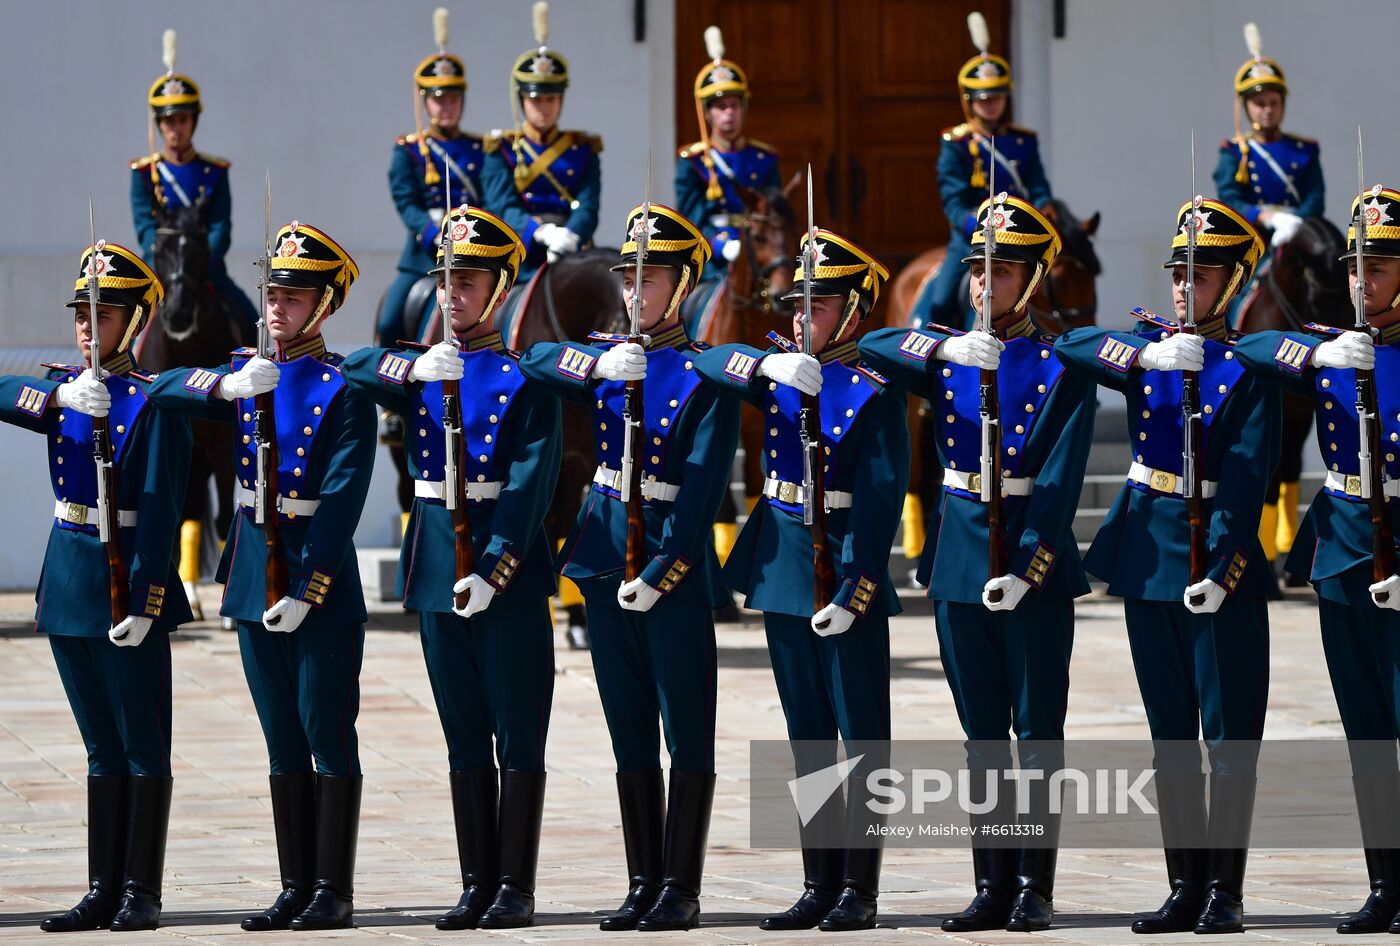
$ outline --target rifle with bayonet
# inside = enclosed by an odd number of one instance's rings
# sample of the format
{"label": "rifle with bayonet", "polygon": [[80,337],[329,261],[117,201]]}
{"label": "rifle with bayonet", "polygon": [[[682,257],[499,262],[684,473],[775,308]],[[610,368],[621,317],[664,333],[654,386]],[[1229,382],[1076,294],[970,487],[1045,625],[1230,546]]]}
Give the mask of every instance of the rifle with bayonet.
{"label": "rifle with bayonet", "polygon": [[[466,502],[465,473],[461,460],[465,447],[459,379],[446,379],[441,382],[443,399],[443,424],[445,436],[444,471],[444,506],[452,512],[454,544],[454,582],[470,575],[476,569],[472,534]],[[455,249],[452,231],[452,209],[449,203],[444,219],[441,235],[445,285],[441,313],[443,328],[443,341],[457,345],[452,322],[453,271],[455,263]],[[469,603],[470,591],[454,593],[454,604],[457,609],[465,609]],[[445,169],[447,191],[450,196],[452,168],[449,164]]]}
{"label": "rifle with bayonet", "polygon": [[[1008,566],[1003,521],[1001,481],[1001,422],[996,370],[981,369],[979,375],[980,392],[979,413],[981,436],[980,469],[980,499],[987,511],[988,533],[988,581],[998,578],[1007,573]],[[983,254],[984,269],[979,329],[989,335],[995,332],[991,310],[993,257],[996,243],[997,223],[1006,195],[995,191],[996,151],[995,139],[989,136],[987,140],[989,151],[989,194],[991,198],[983,224],[984,249]],[[988,591],[988,600],[993,603],[1000,602],[1004,595],[1002,589]]]}
{"label": "rifle with bayonet", "polygon": [[[803,522],[809,529],[813,546],[814,586],[814,615],[830,604],[835,581],[834,567],[828,544],[827,521],[822,456],[821,416],[819,396],[803,392],[800,396],[799,426],[803,461]],[[803,249],[803,274],[801,329],[801,352],[809,357],[813,355],[811,311],[812,307],[811,285],[816,276],[816,234],[811,167],[809,162],[806,177],[808,226],[807,239]]]}
{"label": "rifle with bayonet", "polygon": [[[104,547],[108,564],[111,625],[116,626],[128,617],[128,577],[122,553],[117,508],[117,482],[108,417],[92,417],[93,437],[93,457],[96,469],[97,507],[97,522],[99,538]],[[90,250],[87,269],[88,308],[90,327],[89,364],[92,377],[101,383],[107,374],[101,365],[101,339],[97,308],[100,291],[100,281],[97,267],[106,242],[96,240],[92,199],[89,195]]]}
{"label": "rifle with bayonet", "polygon": [[[1203,501],[1203,474],[1200,460],[1202,415],[1200,405],[1199,375],[1197,371],[1186,370],[1182,372],[1183,467],[1182,494],[1186,504],[1189,530],[1189,567],[1190,583],[1194,585],[1204,579],[1207,569],[1206,528]],[[1185,317],[1180,328],[1182,334],[1197,335],[1195,315],[1195,255],[1203,196],[1196,194],[1194,130],[1191,139],[1192,197],[1187,220],[1186,241],[1186,277],[1182,292],[1185,305]],[[1192,605],[1204,603],[1205,594],[1192,595]]]}
{"label": "rifle with bayonet", "polygon": [[[644,389],[642,380],[630,380],[625,383],[623,413],[624,441],[619,491],[621,500],[627,507],[627,521],[625,559],[625,579],[630,582],[641,576],[645,554],[645,525],[641,490],[642,466],[639,460],[644,429]],[[629,313],[630,322],[627,342],[645,346],[646,339],[642,332],[643,269],[649,249],[650,221],[650,158],[649,154],[644,200],[632,234],[636,250],[633,295]]]}
{"label": "rifle with bayonet", "polygon": [[[1387,500],[1384,493],[1383,448],[1374,370],[1357,369],[1355,373],[1356,405],[1359,427],[1359,457],[1360,495],[1367,505],[1371,522],[1373,554],[1372,559],[1372,583],[1386,580],[1396,573],[1396,556]],[[1376,334],[1367,320],[1365,310],[1365,244],[1367,237],[1366,198],[1361,130],[1358,125],[1357,152],[1358,194],[1357,216],[1354,223],[1354,238],[1356,274],[1354,297],[1355,331],[1364,333],[1375,341]],[[1372,596],[1379,605],[1389,600],[1389,592],[1380,592]],[[1380,188],[1378,184],[1370,193],[1374,197],[1379,196]]]}
{"label": "rifle with bayonet", "polygon": [[[278,514],[278,452],[276,440],[275,391],[268,391],[255,396],[254,411],[254,438],[256,449],[256,467],[254,519],[263,529],[266,558],[265,569],[265,599],[267,609],[271,608],[286,596],[289,579]],[[270,334],[267,319],[267,295],[270,278],[271,243],[270,214],[270,173],[265,177],[264,238],[264,252],[259,264],[260,317],[258,322],[257,357],[277,361],[278,357],[275,343]]]}

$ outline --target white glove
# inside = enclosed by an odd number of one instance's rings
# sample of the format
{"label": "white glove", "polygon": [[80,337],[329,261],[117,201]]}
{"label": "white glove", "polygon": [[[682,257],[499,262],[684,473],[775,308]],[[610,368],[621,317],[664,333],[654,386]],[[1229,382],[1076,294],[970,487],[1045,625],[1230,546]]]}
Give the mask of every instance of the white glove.
{"label": "white glove", "polygon": [[721,245],[721,255],[727,262],[732,263],[738,258],[742,250],[742,243],[740,239],[736,237],[728,240]]}
{"label": "white glove", "polygon": [[464,369],[457,347],[450,342],[444,341],[434,345],[414,359],[409,371],[409,380],[421,382],[451,380],[459,380],[463,377]]}
{"label": "white glove", "polygon": [[[1374,604],[1379,608],[1395,610],[1400,610],[1400,575],[1393,575],[1388,578],[1370,585],[1368,589],[1372,596]],[[1381,601],[1375,597],[1379,594],[1387,594],[1386,600]]]}
{"label": "white glove", "polygon": [[554,231],[561,229],[558,225],[551,223],[545,223],[538,226],[534,232],[533,237],[534,241],[546,247],[550,245]]}
{"label": "white glove", "polygon": [[562,226],[554,226],[546,237],[544,242],[551,254],[558,256],[566,255],[577,251],[580,239],[577,234]]}
{"label": "white glove", "polygon": [[1345,368],[1367,370],[1373,369],[1375,362],[1375,346],[1366,333],[1348,330],[1335,338],[1319,344],[1312,353],[1311,360],[1316,367]]}
{"label": "white glove", "polygon": [[466,607],[462,609],[457,608],[454,601],[452,612],[463,618],[469,618],[487,609],[491,603],[496,593],[496,588],[476,574],[471,574],[457,581],[453,587],[454,596],[463,592],[469,592],[469,599]]}
{"label": "white glove", "polygon": [[758,373],[771,379],[777,383],[793,387],[805,394],[812,395],[818,394],[822,387],[823,378],[819,361],[812,356],[799,353],[775,353],[764,356],[759,363]]}
{"label": "white glove", "polygon": [[111,395],[105,385],[93,377],[91,369],[86,369],[73,381],[60,384],[55,393],[55,402],[60,408],[73,409],[83,414],[95,417],[105,417],[109,412],[111,404]]}
{"label": "white glove", "polygon": [[852,612],[834,603],[826,606],[812,616],[809,623],[816,634],[823,637],[835,636],[846,632],[853,624],[855,616]]}
{"label": "white glove", "polygon": [[619,606],[625,610],[637,612],[648,612],[662,596],[660,591],[638,578],[630,582],[623,582],[619,587],[617,598]]}
{"label": "white glove", "polygon": [[1005,344],[989,333],[977,331],[944,340],[936,349],[936,358],[967,367],[974,367],[985,370],[996,370],[999,366],[1000,354],[1005,348]]}
{"label": "white glove", "polygon": [[[992,611],[1010,611],[1017,607],[1032,586],[1021,578],[1011,575],[1004,575],[990,580],[985,584],[982,594],[982,600],[985,607]],[[1001,592],[1000,600],[992,601],[992,594],[995,590]]]}
{"label": "white glove", "polygon": [[1291,212],[1283,210],[1279,210],[1274,212],[1270,220],[1270,226],[1272,227],[1271,246],[1276,248],[1292,239],[1303,223],[1303,218]]}
{"label": "white glove", "polygon": [[442,208],[435,207],[429,209],[428,213],[434,224],[440,225],[445,215],[445,210]]}
{"label": "white glove", "polygon": [[151,618],[140,616],[130,615],[110,629],[108,635],[110,641],[117,646],[124,647],[138,647],[146,637],[152,626],[153,622]]}
{"label": "white glove", "polygon": [[604,380],[623,381],[643,380],[647,373],[647,362],[644,350],[639,343],[622,343],[612,347],[599,356],[595,362],[591,371],[591,377]]}
{"label": "white glove", "polygon": [[[1183,597],[1183,602],[1189,611],[1196,614],[1213,614],[1220,608],[1226,597],[1225,589],[1210,579],[1206,579],[1186,587]],[[1193,599],[1197,596],[1204,596],[1200,604],[1192,604]]]}
{"label": "white glove", "polygon": [[1138,362],[1143,369],[1172,372],[1179,371],[1200,371],[1204,365],[1204,342],[1200,335],[1177,333],[1162,341],[1152,342],[1140,349],[1137,356]]}
{"label": "white glove", "polygon": [[310,605],[299,600],[288,597],[284,597],[271,608],[264,612],[262,622],[265,628],[270,631],[284,633],[292,633],[299,627],[309,613]]}
{"label": "white glove", "polygon": [[274,390],[280,378],[280,367],[273,361],[260,357],[255,357],[247,362],[237,371],[222,378],[215,389],[218,397],[229,401],[252,397]]}

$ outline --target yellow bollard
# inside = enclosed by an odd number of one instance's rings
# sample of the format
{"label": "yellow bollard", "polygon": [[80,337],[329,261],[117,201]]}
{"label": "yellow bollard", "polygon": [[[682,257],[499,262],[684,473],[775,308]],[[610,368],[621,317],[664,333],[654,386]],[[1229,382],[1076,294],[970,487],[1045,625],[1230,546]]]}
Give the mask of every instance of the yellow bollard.
{"label": "yellow bollard", "polygon": [[903,547],[906,558],[912,562],[917,562],[922,553],[925,541],[925,518],[921,500],[918,494],[910,492],[906,494],[903,510]]}
{"label": "yellow bollard", "polygon": [[1279,554],[1286,554],[1291,551],[1298,531],[1298,511],[1300,491],[1300,483],[1296,481],[1281,483],[1280,496],[1280,513],[1278,517],[1276,546]]}
{"label": "yellow bollard", "polygon": [[202,541],[202,521],[194,519],[182,520],[180,532],[180,557],[178,565],[178,573],[184,587],[191,609],[193,617],[197,620],[203,620],[202,607],[198,599],[197,588],[200,575],[200,552]]}
{"label": "yellow bollard", "polygon": [[724,564],[732,551],[736,541],[738,529],[736,523],[728,523],[716,522],[713,527],[715,549],[720,563]]}
{"label": "yellow bollard", "polygon": [[1261,508],[1259,531],[1259,540],[1267,560],[1272,562],[1277,559],[1279,552],[1277,541],[1279,526],[1279,504],[1270,501]]}
{"label": "yellow bollard", "polygon": [[402,512],[400,519],[400,539],[401,541],[406,534],[410,513],[408,512]]}

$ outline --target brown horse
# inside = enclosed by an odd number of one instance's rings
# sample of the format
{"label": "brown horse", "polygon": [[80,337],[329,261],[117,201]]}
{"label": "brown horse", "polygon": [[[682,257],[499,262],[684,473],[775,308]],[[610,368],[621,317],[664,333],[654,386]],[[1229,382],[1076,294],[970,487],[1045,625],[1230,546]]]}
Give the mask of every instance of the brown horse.
{"label": "brown horse", "polygon": [[[1309,217],[1289,241],[1274,248],[1238,307],[1235,323],[1239,331],[1247,333],[1274,330],[1299,330],[1309,321],[1335,327],[1350,327],[1353,313],[1346,267],[1338,258],[1346,246],[1341,232],[1323,217]],[[1283,400],[1283,426],[1279,461],[1269,491],[1260,533],[1266,552],[1287,552],[1296,529],[1299,482],[1302,470],[1302,453],[1313,423],[1313,407],[1311,399],[1286,393]]]}
{"label": "brown horse", "polygon": [[[157,233],[154,250],[155,268],[167,292],[154,320],[147,326],[137,344],[137,361],[145,370],[160,371],[175,367],[214,367],[227,363],[232,350],[247,343],[228,303],[217,297],[209,280],[208,195],[204,193],[191,206],[157,207]],[[231,442],[225,430],[210,422],[192,422],[193,444],[188,482],[182,513],[179,571],[197,619],[203,614],[192,587],[201,573],[201,558],[213,562],[217,547],[214,540],[225,540],[233,517],[234,461]],[[214,535],[205,537],[204,522],[214,525]]]}
{"label": "brown horse", "polygon": [[[1097,305],[1096,280],[1103,269],[1092,242],[1101,221],[1099,211],[1081,222],[1060,200],[1054,200],[1045,213],[1059,229],[1064,247],[1031,301],[1032,318],[1043,332],[1057,335],[1071,328],[1095,324]],[[931,509],[942,480],[925,400],[910,397],[908,413],[913,445],[909,493],[906,499],[904,525],[904,547],[907,558],[914,560],[922,549],[927,510]],[[890,304],[885,309],[885,317],[891,324],[910,325],[912,309],[921,289],[936,275],[946,253],[946,246],[936,246],[915,258],[897,274],[890,289]]]}

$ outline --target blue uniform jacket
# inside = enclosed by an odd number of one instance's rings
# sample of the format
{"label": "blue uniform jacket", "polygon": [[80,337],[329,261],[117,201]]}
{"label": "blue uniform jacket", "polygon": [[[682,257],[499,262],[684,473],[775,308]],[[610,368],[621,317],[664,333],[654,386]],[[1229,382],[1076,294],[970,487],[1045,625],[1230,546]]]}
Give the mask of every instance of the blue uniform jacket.
{"label": "blue uniform jacket", "polygon": [[[553,560],[543,523],[553,495],[562,453],[559,400],[530,384],[518,367],[518,355],[502,348],[499,333],[471,343],[460,355],[465,369],[460,385],[465,443],[464,470],[467,482],[502,482],[499,499],[466,502],[478,574],[511,601],[515,596],[546,598],[556,590]],[[442,484],[444,477],[443,383],[408,381],[409,366],[422,349],[364,348],[348,356],[341,368],[345,379],[371,399],[405,418],[406,458],[414,481]],[[397,585],[405,607],[421,611],[451,612],[455,574],[453,516],[439,498],[415,497],[403,541]]]}
{"label": "blue uniform jacket", "polygon": [[[827,538],[837,582],[832,601],[860,616],[898,614],[902,609],[888,571],[888,558],[899,525],[909,468],[909,440],[903,396],[859,360],[854,341],[822,354],[823,389],[819,397],[825,489],[852,493],[850,506],[827,513]],[[760,497],[723,569],[732,589],[746,595],[748,608],[797,616],[811,616],[814,603],[813,545],[810,528],[802,523],[803,503],[778,497]],[[766,352],[737,343],[705,351],[696,360],[696,368],[710,384],[760,410],[765,426],[763,463],[768,479],[801,485],[803,464],[800,430],[801,392],[757,374],[759,361],[769,352],[797,350],[791,341],[784,339]]]}
{"label": "blue uniform jacket", "polygon": [[675,172],[676,209],[699,228],[711,244],[713,256],[705,268],[704,279],[709,280],[723,278],[728,266],[721,253],[725,243],[740,236],[739,227],[729,218],[744,215],[746,206],[738,185],[759,191],[769,188],[781,188],[778,153],[772,146],[750,139],[737,151],[716,151],[715,171],[722,193],[717,200],[708,200],[709,172],[704,165],[704,142],[697,142],[679,150]]}
{"label": "blue uniform jacket", "polygon": [[[287,563],[289,595],[313,606],[306,623],[359,624],[367,618],[353,538],[371,481],[377,421],[370,400],[348,386],[339,371],[341,356],[326,352],[318,337],[298,347],[308,349],[281,364],[281,378],[274,393],[279,495],[294,500],[320,500],[313,515],[278,514]],[[222,376],[235,371],[256,354],[256,349],[238,349],[229,364],[218,368],[178,369],[162,372],[149,390],[151,401],[162,410],[234,425],[238,486],[251,492],[255,487],[254,400],[223,401],[213,394]],[[226,585],[221,614],[239,621],[259,623],[265,608],[266,543],[263,528],[254,522],[251,501],[239,510],[215,578]]]}
{"label": "blue uniform jacket", "polygon": [[[1269,205],[1287,208],[1301,217],[1321,217],[1325,211],[1325,190],[1318,142],[1284,132],[1278,141],[1266,143],[1253,139],[1222,140],[1214,176],[1219,199],[1252,223],[1256,223],[1260,210]],[[1242,155],[1241,148],[1245,148],[1248,182],[1238,181]]]}
{"label": "blue uniform jacket", "polygon": [[[1202,479],[1217,483],[1215,497],[1205,500],[1207,565],[1206,576],[1234,595],[1268,596],[1276,589],[1275,577],[1257,539],[1260,513],[1279,452],[1281,401],[1278,393],[1246,373],[1236,358],[1234,334],[1224,341],[1205,340],[1205,369],[1198,374],[1203,423],[1201,443]],[[1140,349],[1178,329],[1176,323],[1137,308],[1140,323],[1134,334],[1087,328],[1069,330],[1055,344],[1056,353],[1072,371],[1125,394],[1133,460],[1166,475],[1161,478],[1179,484],[1183,464],[1182,373],[1143,370],[1136,358]],[[1180,495],[1128,480],[1112,506],[1084,562],[1091,573],[1108,582],[1110,595],[1144,600],[1179,601],[1190,582],[1189,527],[1185,501]]]}
{"label": "blue uniform jacket", "polygon": [[[1312,350],[1340,330],[1309,324],[1308,331],[1264,332],[1243,337],[1235,347],[1243,367],[1266,382],[1315,401],[1318,444],[1327,470],[1345,477],[1342,490],[1323,488],[1314,497],[1285,566],[1291,573],[1309,576],[1323,596],[1347,604],[1340,577],[1352,567],[1372,562],[1372,530],[1368,506],[1359,495],[1359,425],[1356,407],[1355,371],[1348,369],[1318,368],[1311,364]],[[1381,439],[1388,449],[1381,457],[1386,480],[1400,479],[1400,449],[1394,445],[1400,441],[1400,342],[1377,345],[1375,371]],[[1388,502],[1393,532],[1400,537],[1400,504],[1393,499]]]}
{"label": "blue uniform jacket", "polygon": [[[944,131],[936,169],[941,199],[950,230],[949,260],[960,260],[964,253],[955,253],[952,247],[967,247],[977,224],[977,209],[988,196],[989,153],[984,138],[975,133],[971,124],[964,123]],[[996,189],[1021,198],[1040,208],[1051,199],[1051,190],[1044,171],[1038,149],[1038,137],[1034,131],[1013,125],[995,139],[998,160],[995,171]]]}
{"label": "blue uniform jacket", "polygon": [[[534,240],[535,230],[544,222],[558,223],[578,235],[581,246],[591,242],[597,227],[600,204],[601,176],[599,156],[603,147],[601,138],[583,131],[555,131],[543,143],[511,131],[487,136],[483,143],[485,158],[481,182],[486,209],[500,217],[515,230],[528,250],[519,275],[528,276],[546,260],[546,249]],[[515,170],[523,162],[523,182],[517,181]]]}
{"label": "blue uniform jacket", "polygon": [[[1028,320],[1011,332],[996,375],[1002,421],[1002,467],[1008,477],[1034,479],[1029,496],[1004,495],[1002,509],[1009,572],[1033,585],[1028,600],[1073,599],[1089,591],[1072,528],[1093,433],[1096,404],[1094,384],[1069,374],[1053,355],[1053,338],[1033,333]],[[980,371],[936,359],[936,346],[960,332],[935,325],[924,330],[882,329],[862,338],[861,354],[896,383],[929,401],[935,425],[937,449],[944,469],[975,473],[981,468]],[[978,604],[989,576],[987,551],[989,540],[986,507],[975,493],[945,485],[941,502],[932,519],[920,568],[930,599]]]}
{"label": "blue uniform jacket", "polygon": [[[400,271],[424,275],[434,266],[440,228],[429,212],[434,209],[442,211],[466,203],[476,206],[483,205],[480,181],[483,163],[482,137],[468,132],[463,132],[450,139],[433,134],[423,136],[428,146],[428,158],[438,174],[439,181],[431,186],[425,182],[426,162],[419,145],[419,135],[415,133],[399,137],[394,148],[388,173],[389,187],[396,209],[408,232],[398,265]],[[452,195],[446,195],[447,178],[446,167],[451,159]]]}
{"label": "blue uniform jacket", "polygon": [[[134,226],[143,257],[152,267],[157,226],[156,206],[191,206],[204,194],[208,194],[207,217],[211,273],[226,273],[225,258],[231,244],[231,198],[228,177],[229,161],[197,152],[190,161],[180,165],[172,164],[159,155],[148,155],[130,162],[132,172],[130,198]],[[155,162],[157,181],[152,183],[151,165]]]}
{"label": "blue uniform jacket", "polygon": [[[693,363],[706,346],[691,342],[680,326],[655,337],[647,350],[648,376],[644,384],[644,440],[640,457],[643,479],[679,487],[675,500],[645,499],[646,548],[650,558],[640,576],[650,586],[701,605],[715,606],[728,600],[710,533],[728,481],[739,434],[739,403],[702,383]],[[597,460],[610,471],[621,471],[625,383],[590,379],[592,365],[605,349],[627,338],[594,333],[591,345],[573,342],[536,344],[523,353],[520,364],[528,377],[560,395],[592,408]],[[613,485],[594,482],[560,555],[562,574],[575,580],[616,575],[620,581],[625,565],[627,510]]]}
{"label": "blue uniform jacket", "polygon": [[[113,397],[108,429],[113,444],[118,511],[136,511],[136,526],[119,529],[129,581],[128,613],[153,619],[153,629],[167,632],[193,619],[173,557],[189,467],[192,436],[186,420],[161,415],[147,400],[149,377],[136,371],[108,375],[103,381]],[[61,636],[104,637],[112,625],[106,552],[95,525],[54,518],[36,594],[36,630]],[[0,420],[45,435],[48,442],[49,466],[55,500],[78,507],[96,507],[97,495],[91,416],[56,407],[53,394],[61,383],[77,378],[82,366],[51,366],[45,377],[0,376]]]}

